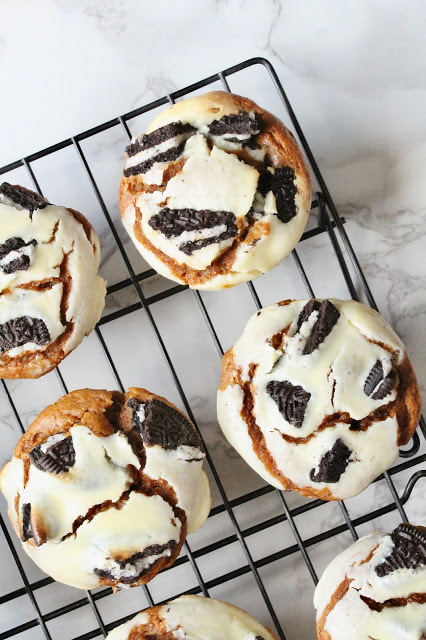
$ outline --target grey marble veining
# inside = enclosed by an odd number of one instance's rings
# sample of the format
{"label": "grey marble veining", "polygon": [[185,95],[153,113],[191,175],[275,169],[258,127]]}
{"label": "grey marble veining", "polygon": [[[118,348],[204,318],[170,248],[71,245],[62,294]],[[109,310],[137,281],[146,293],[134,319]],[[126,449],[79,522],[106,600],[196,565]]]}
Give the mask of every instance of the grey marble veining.
{"label": "grey marble veining", "polygon": [[[380,309],[405,342],[423,388],[426,371],[424,343],[426,273],[424,255],[426,182],[421,174],[426,150],[425,89],[423,4],[418,0],[405,5],[377,0],[305,0],[304,4],[277,0],[211,0],[156,3],[149,8],[136,0],[77,0],[1,3],[0,64],[2,79],[0,165],[12,161],[153,100],[247,58],[264,55],[273,63],[284,85],[338,209]],[[215,416],[215,397],[221,361],[192,292],[185,291],[150,307],[229,499],[265,486],[222,437]],[[101,331],[124,387],[139,384],[184,407],[143,310],[139,309],[101,326]],[[102,250],[102,273],[111,286],[129,276],[104,216],[72,147],[32,164],[46,197],[84,212],[100,234]],[[238,542],[227,512],[214,515],[188,542],[194,551],[229,535],[229,544],[196,559],[205,581],[236,569],[238,577],[212,587],[209,595],[236,603],[270,626],[270,617]],[[309,640],[314,637],[313,582],[299,551],[262,566],[259,571],[288,640]],[[127,137],[119,126],[82,142],[82,148],[136,274],[148,267],[130,242],[119,220],[117,193]],[[242,530],[273,519],[274,525],[245,537],[254,560],[294,547],[296,543],[275,490],[233,509]],[[328,503],[294,518],[302,539],[310,541],[307,551],[318,576],[332,558],[353,541],[348,530],[323,543],[314,538],[346,523],[338,503]],[[256,308],[245,284],[228,291],[201,294],[223,349],[229,349]],[[317,296],[349,296],[326,233],[301,242],[297,249]],[[59,366],[68,388],[117,386],[95,333]],[[7,386],[25,429],[40,411],[63,393],[54,371],[38,381],[8,381]],[[291,255],[278,268],[254,282],[263,305],[289,297],[306,297],[306,292]],[[229,78],[231,89],[252,98],[288,122],[288,118],[265,70],[259,66]],[[98,627],[89,604],[48,621],[53,639],[69,640]],[[188,562],[157,576],[148,588],[156,602],[198,585]],[[141,588],[98,599],[99,611],[106,624],[148,606]],[[345,505],[353,519],[393,502],[386,480],[380,480]],[[34,591],[43,615],[85,597],[82,592],[56,583]],[[10,457],[21,430],[4,396],[0,393],[1,465]],[[0,606],[0,632],[35,619],[28,595]],[[0,535],[0,596],[23,586],[4,538]],[[425,522],[424,479],[418,482],[404,508],[412,522]],[[139,302],[131,285],[108,296],[104,316]],[[391,529],[401,520],[395,510],[356,527],[359,536],[378,528]],[[140,283],[145,296],[150,297],[175,285],[156,275]],[[45,577],[15,544],[31,583]],[[392,476],[400,496],[418,465]],[[143,132],[153,114],[145,114],[128,123],[133,134]],[[23,168],[7,174],[6,180],[32,186]],[[293,492],[284,495],[290,509],[306,504],[306,500]],[[36,624],[21,634],[27,640],[41,640],[43,632]],[[221,504],[220,492],[212,480],[213,505]],[[5,503],[0,499],[1,512],[5,516]],[[308,228],[316,225],[312,215]]]}

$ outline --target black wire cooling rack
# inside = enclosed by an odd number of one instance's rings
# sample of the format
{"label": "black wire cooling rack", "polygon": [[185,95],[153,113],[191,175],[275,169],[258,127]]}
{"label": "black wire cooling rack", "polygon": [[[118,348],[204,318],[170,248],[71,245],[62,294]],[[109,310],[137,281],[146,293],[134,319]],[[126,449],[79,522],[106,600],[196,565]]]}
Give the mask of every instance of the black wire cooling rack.
{"label": "black wire cooling rack", "polygon": [[[426,428],[422,417],[418,431],[413,436],[410,448],[400,452],[402,460],[376,481],[385,481],[393,500],[352,519],[344,501],[338,503],[342,519],[341,524],[328,527],[316,535],[302,536],[297,520],[299,516],[312,511],[312,520],[325,503],[320,500],[303,500],[299,506],[290,507],[288,495],[267,485],[230,500],[208,451],[207,462],[220,499],[218,505],[213,508],[205,527],[219,514],[227,514],[232,525],[232,532],[192,551],[187,542],[174,567],[190,563],[197,585],[182,592],[208,596],[214,588],[250,573],[265,609],[265,622],[275,627],[280,640],[299,640],[298,630],[291,624],[291,609],[274,606],[264,578],[261,574],[263,568],[283,559],[300,554],[315,585],[318,577],[308,550],[316,545],[349,531],[354,540],[358,539],[357,527],[397,510],[402,520],[408,520],[405,506],[417,481],[426,475],[426,470],[418,470],[408,480],[399,496],[393,478],[405,470],[426,462],[426,453],[421,454],[419,432],[426,441]],[[128,277],[108,287],[108,296],[132,286],[137,300],[103,316],[95,330],[101,348],[119,389],[125,389],[103,333],[105,325],[142,308],[188,415],[197,425],[197,417],[192,410],[156,320],[151,310],[152,304],[176,295],[188,287],[175,286],[148,296],[143,292],[142,283],[156,274],[151,268],[136,273],[80,142],[120,126],[130,139],[129,121],[189,94],[219,82],[226,91],[230,91],[229,81],[245,71],[258,67],[268,75],[269,89],[278,96],[285,108],[310,164],[318,186],[312,209],[318,223],[303,235],[302,241],[321,234],[328,238],[350,295],[354,299],[359,299],[358,290],[372,308],[377,309],[374,299],[345,229],[345,219],[340,217],[283,87],[271,63],[264,58],[254,58],[236,65],[66,140],[2,167],[0,175],[23,167],[36,190],[41,193],[33,163],[68,147],[73,148],[82,166],[125,265]],[[48,640],[55,636],[49,628],[51,622],[85,606],[92,609],[97,624],[88,631],[76,636],[76,640],[88,640],[107,633],[136,613],[142,606],[123,617],[105,622],[98,605],[101,599],[111,595],[111,589],[105,588],[86,593],[76,600],[43,614],[36,593],[54,581],[49,577],[31,582],[15,544],[20,545],[11,535],[4,519],[0,515],[0,523],[5,540],[19,571],[24,586],[0,595],[0,609],[7,605],[11,607],[26,593],[34,609],[31,619],[6,629],[0,636],[1,640],[38,628]],[[200,559],[214,551],[226,548],[233,544],[239,544],[245,559],[241,566],[209,580],[203,578]],[[291,543],[272,553],[264,553],[260,559],[254,559],[249,543],[250,537],[261,532],[268,533],[277,523],[288,523],[293,539]],[[274,492],[279,500],[279,513],[245,528],[238,521],[235,510],[244,505],[247,510]],[[221,342],[201,292],[192,291],[219,356],[223,354]],[[17,408],[8,383],[2,380],[4,396],[20,430],[24,432],[24,421]],[[315,293],[298,253],[295,249],[292,255],[309,297],[314,297]],[[151,584],[142,588],[148,605],[160,604],[151,593]],[[254,284],[247,283],[256,306],[260,309],[261,303]],[[63,394],[68,392],[63,374],[56,368],[56,375]],[[173,598],[182,595],[181,583],[177,580],[172,584]]]}

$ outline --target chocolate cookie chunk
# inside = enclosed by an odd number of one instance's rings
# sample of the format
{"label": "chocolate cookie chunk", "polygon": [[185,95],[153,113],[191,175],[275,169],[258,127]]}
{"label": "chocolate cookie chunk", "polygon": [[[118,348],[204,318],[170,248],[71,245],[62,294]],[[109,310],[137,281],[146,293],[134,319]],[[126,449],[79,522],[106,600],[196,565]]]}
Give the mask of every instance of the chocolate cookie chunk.
{"label": "chocolate cookie chunk", "polygon": [[[141,552],[136,553],[129,557],[123,560],[117,558],[116,562],[119,568],[129,574],[121,577],[121,584],[126,585],[131,585],[138,581],[152,569],[156,562],[171,555],[176,548],[177,544],[175,540],[171,540],[166,543],[161,545],[157,544],[153,544],[149,546]],[[113,581],[115,577],[112,571],[104,569],[94,568],[94,573],[105,580]]]}
{"label": "chocolate cookie chunk", "polygon": [[[28,269],[31,261],[29,255],[19,251],[26,247],[33,247],[37,245],[37,240],[32,240],[26,243],[22,238],[16,237],[10,238],[0,245],[0,267],[4,273],[9,274],[15,273],[15,272]],[[15,254],[16,252],[20,255],[9,260],[10,253]]]}
{"label": "chocolate cookie chunk", "polygon": [[188,124],[184,124],[179,121],[164,126],[148,134],[143,135],[134,142],[126,147],[125,150],[128,156],[131,157],[142,151],[146,150],[161,144],[165,141],[183,134],[194,134],[196,131],[195,127]]}
{"label": "chocolate cookie chunk", "polygon": [[32,528],[31,523],[31,503],[24,503],[22,506],[22,523],[21,540],[24,542],[32,538],[33,536]]}
{"label": "chocolate cookie chunk", "polygon": [[52,445],[44,453],[40,445],[35,447],[29,454],[29,456],[33,464],[39,469],[43,471],[55,474],[60,474],[63,472],[67,472],[75,463],[75,452],[71,436],[69,436]]}
{"label": "chocolate cookie chunk", "polygon": [[336,307],[328,300],[320,301],[312,300],[305,306],[300,315],[298,321],[298,332],[302,324],[311,314],[314,310],[318,312],[318,316],[303,351],[305,355],[310,354],[317,349],[329,334],[339,319],[340,313]]}
{"label": "chocolate cookie chunk", "polygon": [[367,396],[371,396],[375,400],[384,398],[391,392],[395,385],[397,377],[396,371],[393,369],[384,377],[383,367],[379,359],[373,366],[368,375],[364,385],[364,391]]}
{"label": "chocolate cookie chunk", "polygon": [[277,207],[277,216],[281,222],[286,223],[296,216],[297,210],[295,202],[295,198],[297,193],[297,189],[294,182],[296,177],[294,170],[290,167],[280,167],[275,169],[273,173],[266,171],[260,175],[258,185],[258,190],[264,197],[270,190],[274,194]]}
{"label": "chocolate cookie chunk", "polygon": [[44,345],[50,342],[50,334],[44,321],[39,318],[32,318],[28,316],[23,316],[4,323],[0,325],[0,352],[5,351],[30,343],[34,343],[40,345]]}
{"label": "chocolate cookie chunk", "polygon": [[144,443],[149,446],[158,445],[167,450],[174,449],[184,445],[198,448],[202,451],[202,446],[201,439],[198,433],[191,423],[176,409],[154,398],[150,398],[144,404],[136,398],[132,398],[127,402],[128,406],[132,408],[132,417],[133,423],[139,430]]}
{"label": "chocolate cookie chunk", "polygon": [[379,577],[385,576],[399,569],[416,569],[421,566],[426,566],[426,528],[422,527],[416,527],[407,523],[403,523],[392,532],[391,536],[394,546],[391,554],[387,556],[385,560],[374,568],[376,573]]}
{"label": "chocolate cookie chunk", "polygon": [[167,208],[163,208],[159,213],[150,218],[149,225],[154,229],[162,233],[168,238],[180,236],[185,232],[200,232],[211,229],[225,227],[225,229],[216,235],[197,239],[184,241],[179,245],[179,249],[187,255],[191,255],[195,250],[200,249],[210,244],[220,242],[236,236],[238,232],[235,215],[229,212],[222,211],[218,212],[206,210],[196,211],[192,209],[178,209],[174,210]]}
{"label": "chocolate cookie chunk", "polygon": [[[226,135],[228,141],[237,142],[241,142],[241,138],[248,139],[259,133],[260,129],[256,119],[243,112],[242,113],[224,116],[218,120],[215,120],[209,124],[209,134],[216,136],[222,136]],[[236,137],[227,137],[230,136],[241,136],[240,138]]]}
{"label": "chocolate cookie chunk", "polygon": [[304,390],[302,386],[298,385],[293,385],[287,381],[269,381],[266,388],[271,397],[276,403],[280,412],[286,421],[299,429],[302,425],[308,402],[311,397],[310,393]]}
{"label": "chocolate cookie chunk", "polygon": [[16,204],[25,209],[27,209],[31,212],[34,212],[35,210],[42,209],[49,205],[49,202],[44,198],[38,194],[22,187],[15,185],[13,186],[6,182],[5,182],[0,185],[0,193],[2,193]]}
{"label": "chocolate cookie chunk", "polygon": [[126,177],[133,176],[146,173],[155,163],[172,162],[178,159],[182,154],[184,148],[184,144],[181,144],[176,147],[174,147],[166,151],[160,153],[136,165],[129,167],[124,170],[124,174]]}
{"label": "chocolate cookie chunk", "polygon": [[348,465],[352,452],[340,438],[335,443],[330,451],[326,452],[320,461],[317,472],[315,469],[311,469],[309,476],[313,482],[318,482],[337,483]]}

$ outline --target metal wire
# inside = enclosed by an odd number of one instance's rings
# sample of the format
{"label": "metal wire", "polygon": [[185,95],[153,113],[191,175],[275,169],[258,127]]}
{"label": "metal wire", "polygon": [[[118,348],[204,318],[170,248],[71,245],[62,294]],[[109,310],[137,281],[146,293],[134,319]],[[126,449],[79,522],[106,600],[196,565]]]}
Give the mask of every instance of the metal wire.
{"label": "metal wire", "polygon": [[[308,553],[310,547],[349,530],[354,540],[358,537],[356,528],[388,513],[398,511],[402,519],[408,519],[404,507],[418,481],[426,477],[426,470],[417,471],[410,477],[401,496],[397,492],[392,478],[402,472],[425,462],[426,454],[419,454],[420,438],[417,432],[413,437],[411,448],[399,452],[404,460],[374,481],[386,480],[392,499],[389,503],[352,520],[344,502],[338,502],[345,522],[304,540],[300,533],[295,519],[300,515],[321,508],[326,502],[319,500],[310,500],[290,510],[283,492],[268,486],[229,500],[207,448],[207,461],[223,503],[212,509],[209,519],[226,512],[233,526],[233,533],[193,551],[186,541],[184,554],[175,561],[174,567],[187,563],[191,566],[198,585],[184,593],[201,593],[207,597],[210,589],[251,572],[279,637],[286,640],[278,617],[259,571],[263,567],[294,554],[301,554],[314,583],[318,582],[317,575]],[[158,301],[178,294],[188,287],[177,285],[149,297],[144,296],[140,283],[156,273],[152,269],[136,274],[81,147],[81,142],[114,127],[122,127],[127,136],[131,137],[128,122],[136,117],[216,82],[221,81],[225,90],[230,91],[229,77],[257,65],[266,69],[278,94],[286,108],[320,188],[312,207],[318,209],[318,226],[304,233],[303,240],[326,232],[351,297],[358,300],[357,285],[361,287],[370,306],[377,309],[373,296],[344,227],[345,220],[339,216],[326,185],[280,81],[270,62],[262,58],[255,58],[236,65],[57,144],[0,168],[0,175],[21,167],[26,169],[36,191],[42,193],[32,165],[35,161],[68,147],[73,146],[111,231],[129,276],[108,288],[108,295],[132,286],[139,300],[103,316],[95,331],[101,348],[118,388],[124,392],[123,384],[102,332],[101,327],[139,309],[143,309],[188,415],[197,426],[196,420],[150,307]],[[0,527],[22,578],[23,586],[0,597],[0,606],[27,594],[34,609],[34,618],[0,634],[2,640],[39,626],[48,640],[51,636],[46,623],[89,604],[98,627],[79,636],[77,640],[88,640],[107,633],[114,627],[130,618],[135,613],[105,625],[96,603],[113,592],[109,587],[92,593],[88,592],[80,599],[42,615],[34,594],[37,590],[54,582],[49,577],[30,583],[4,521],[0,516]],[[198,558],[237,542],[241,545],[246,562],[243,566],[210,580],[205,581],[197,562]],[[296,543],[255,561],[249,550],[247,539],[282,522],[288,522]],[[280,514],[245,529],[240,527],[234,513],[235,508],[262,498],[275,492],[283,510]],[[194,290],[193,294],[219,356],[223,356],[223,350],[214,325],[200,292]],[[3,394],[21,432],[26,431],[6,382],[2,380]],[[314,298],[314,292],[297,250],[291,254],[309,296]],[[257,309],[261,307],[261,301],[254,285],[251,281],[247,285]],[[67,385],[58,367],[56,377],[63,393],[67,393]],[[143,591],[149,605],[157,604],[146,585]],[[346,257],[347,255],[356,273],[357,282],[351,276]],[[419,431],[426,441],[426,427],[422,417]],[[175,596],[181,595],[177,584]]]}

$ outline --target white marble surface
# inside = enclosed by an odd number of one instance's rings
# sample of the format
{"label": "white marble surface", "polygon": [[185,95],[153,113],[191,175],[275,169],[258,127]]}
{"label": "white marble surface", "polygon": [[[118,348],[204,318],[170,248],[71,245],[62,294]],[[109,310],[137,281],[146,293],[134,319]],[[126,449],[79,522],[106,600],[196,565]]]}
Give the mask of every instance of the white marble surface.
{"label": "white marble surface", "polygon": [[[426,375],[423,330],[426,311],[424,246],[426,185],[422,172],[426,143],[423,3],[416,0],[404,4],[375,0],[306,0],[302,3],[268,0],[169,1],[150,3],[133,0],[15,0],[0,0],[1,166],[253,56],[267,56],[280,76],[339,210],[348,219],[347,228],[382,313],[404,339],[422,385]],[[215,398],[220,362],[192,293],[185,292],[151,306],[228,495],[233,498],[264,485],[225,443],[215,422]],[[143,312],[138,310],[101,328],[124,385],[143,385],[183,406]],[[84,211],[101,234],[103,254],[102,273],[112,284],[128,276],[103,217],[72,148],[32,165],[43,190],[51,200]],[[288,640],[313,639],[312,581],[300,553],[295,553],[259,569]],[[146,267],[129,242],[118,221],[116,193],[123,159],[124,136],[118,126],[82,145],[137,273]],[[231,291],[202,295],[224,348],[230,347],[255,307],[243,284]],[[92,335],[60,367],[69,390],[85,386],[114,388],[116,383],[106,363],[96,335]],[[317,295],[348,296],[326,234],[303,242],[298,250]],[[7,386],[26,427],[39,411],[62,394],[54,373],[38,381],[7,382]],[[290,257],[279,268],[255,282],[262,303],[307,295]],[[241,605],[269,625],[271,620],[253,577],[248,572],[237,579],[211,588],[210,594]],[[249,96],[285,119],[285,114],[265,70],[259,66],[230,78],[231,89]],[[205,581],[247,564],[239,542],[234,543],[197,559]],[[295,544],[289,524],[281,522],[246,539],[255,560]],[[296,517],[296,524],[304,540],[344,524],[337,504],[328,504]],[[53,638],[68,640],[97,627],[89,604],[47,623]],[[197,585],[187,562],[157,577],[149,587],[155,601]],[[243,529],[283,513],[276,493],[271,493],[234,509]],[[146,606],[141,588],[97,600],[106,624]],[[389,488],[382,480],[346,504],[352,518],[392,502]],[[43,615],[83,597],[82,592],[55,584],[34,591]],[[34,612],[27,595],[12,603],[0,604],[0,633],[34,619]],[[10,456],[20,432],[4,396],[0,394],[1,464]],[[312,544],[308,550],[317,574],[352,539],[346,531],[327,543]],[[216,515],[188,542],[195,550],[233,532],[228,516]],[[1,562],[0,596],[23,586],[4,539],[0,537]],[[424,520],[424,478],[418,482],[405,508],[412,521]],[[400,519],[394,510],[387,515],[356,527],[359,536],[376,528],[392,528]],[[129,288],[108,296],[106,314],[138,300]],[[142,284],[147,295],[171,286],[164,280],[155,278]],[[393,476],[400,495],[416,466]],[[44,577],[18,550],[31,582]],[[4,178],[31,186],[24,170],[17,170]],[[291,509],[307,502],[295,494],[285,494]],[[44,637],[37,625],[23,633],[26,640]],[[140,133],[148,121],[142,117],[131,123],[132,132]],[[214,487],[215,505],[221,502]]]}

